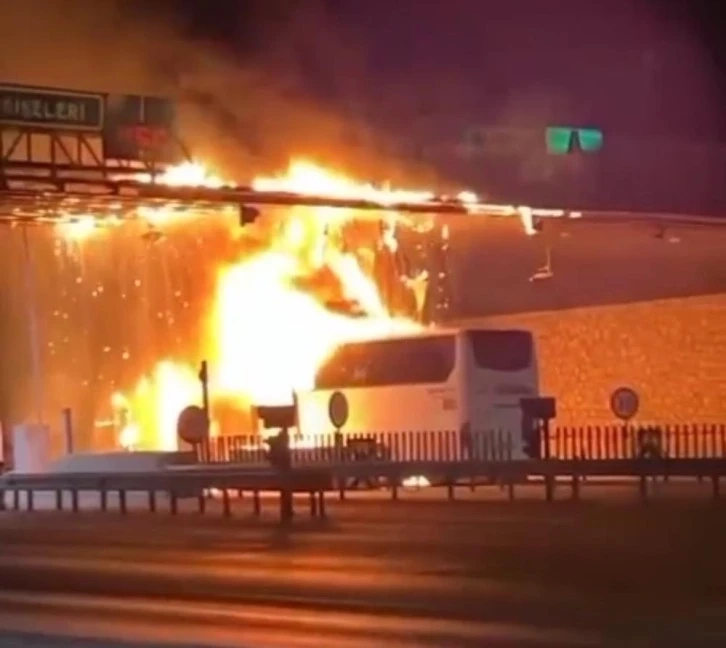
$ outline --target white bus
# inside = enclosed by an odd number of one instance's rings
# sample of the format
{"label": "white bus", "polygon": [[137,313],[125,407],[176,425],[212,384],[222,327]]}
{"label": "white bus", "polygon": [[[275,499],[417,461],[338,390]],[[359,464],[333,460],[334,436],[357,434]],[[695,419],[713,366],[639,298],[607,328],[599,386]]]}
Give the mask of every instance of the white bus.
{"label": "white bus", "polygon": [[[493,444],[499,443],[499,456],[502,452],[500,438],[510,439],[508,457],[523,457],[521,434],[522,416],[520,398],[539,396],[537,357],[532,333],[524,330],[484,329],[439,329],[409,336],[346,344],[342,345],[318,370],[314,390],[297,394],[298,430],[304,437],[337,433],[331,418],[331,399],[343,400],[348,418],[339,431],[346,437],[352,435],[426,436],[428,444],[442,448],[441,437],[448,434],[455,440],[454,449],[449,445],[445,452],[449,457],[493,456]],[[435,458],[443,452],[428,449],[426,458]]]}

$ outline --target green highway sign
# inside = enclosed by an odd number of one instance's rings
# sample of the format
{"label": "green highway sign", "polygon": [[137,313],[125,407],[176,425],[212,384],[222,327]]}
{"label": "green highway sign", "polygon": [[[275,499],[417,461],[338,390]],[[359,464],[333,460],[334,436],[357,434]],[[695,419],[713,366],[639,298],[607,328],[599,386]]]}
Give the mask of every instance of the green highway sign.
{"label": "green highway sign", "polygon": [[26,86],[0,85],[0,124],[11,124],[52,128],[63,128],[93,130],[99,130],[103,127],[104,117],[104,96],[100,94],[93,94],[62,90],[55,90]]}
{"label": "green highway sign", "polygon": [[598,152],[602,149],[604,138],[602,131],[594,128],[552,127],[546,128],[546,144],[548,153],[558,155],[563,155],[579,151],[586,153],[594,153]]}

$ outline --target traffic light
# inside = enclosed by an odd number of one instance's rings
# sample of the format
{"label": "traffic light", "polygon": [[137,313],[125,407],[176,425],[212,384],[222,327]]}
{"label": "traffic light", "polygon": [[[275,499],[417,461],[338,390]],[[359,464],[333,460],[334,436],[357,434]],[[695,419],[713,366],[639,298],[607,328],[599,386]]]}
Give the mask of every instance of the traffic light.
{"label": "traffic light", "polygon": [[278,434],[267,439],[266,443],[268,444],[269,449],[267,453],[267,459],[274,468],[281,471],[286,471],[290,469],[291,465],[291,456],[287,430],[283,430]]}
{"label": "traffic light", "polygon": [[590,154],[599,152],[603,146],[604,138],[603,133],[599,129],[591,128],[553,127],[546,128],[546,144],[548,153],[556,155],[565,155],[577,152],[589,153]]}
{"label": "traffic light", "polygon": [[522,429],[523,451],[526,456],[532,459],[541,459],[541,426],[538,420],[534,419],[523,413],[522,422]]}
{"label": "traffic light", "polygon": [[545,459],[549,459],[549,422],[556,417],[556,400],[552,397],[533,397],[520,399],[522,414],[522,430],[523,452],[532,459],[541,459],[543,448]]}

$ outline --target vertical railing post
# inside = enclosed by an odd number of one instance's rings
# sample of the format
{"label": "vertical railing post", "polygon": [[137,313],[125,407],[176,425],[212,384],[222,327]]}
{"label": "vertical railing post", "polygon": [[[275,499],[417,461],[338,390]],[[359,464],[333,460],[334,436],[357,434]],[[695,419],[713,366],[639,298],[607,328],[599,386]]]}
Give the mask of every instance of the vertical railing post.
{"label": "vertical railing post", "polygon": [[590,459],[595,459],[599,460],[602,459],[602,429],[600,425],[594,426],[594,443],[593,448],[594,452]]}
{"label": "vertical railing post", "polygon": [[314,491],[310,491],[309,495],[310,517],[313,518],[317,517],[318,513],[318,506],[317,495]]}
{"label": "vertical railing post", "polygon": [[324,519],[326,517],[325,490],[318,491],[318,508],[319,516]]}
{"label": "vertical railing post", "polygon": [[680,426],[675,424],[672,431],[674,440],[674,458],[678,459],[682,458]]}
{"label": "vertical railing post", "polygon": [[575,464],[572,473],[572,496],[573,500],[579,500],[580,496],[580,487],[579,462],[578,460],[575,460]]}
{"label": "vertical railing post", "polygon": [[644,470],[641,466],[641,473],[639,479],[639,488],[641,499],[644,501],[646,501],[648,497],[648,487],[647,476]]}
{"label": "vertical railing post", "polygon": [[225,487],[222,492],[223,509],[223,513],[224,517],[231,517],[231,509],[230,502],[229,489]]}
{"label": "vertical railing post", "polygon": [[613,427],[609,426],[605,426],[605,455],[606,459],[613,459],[612,444],[613,431]]}
{"label": "vertical railing post", "polygon": [[593,459],[595,455],[593,451],[593,431],[592,427],[588,425],[585,429],[586,439],[586,443],[585,458],[589,459]]}

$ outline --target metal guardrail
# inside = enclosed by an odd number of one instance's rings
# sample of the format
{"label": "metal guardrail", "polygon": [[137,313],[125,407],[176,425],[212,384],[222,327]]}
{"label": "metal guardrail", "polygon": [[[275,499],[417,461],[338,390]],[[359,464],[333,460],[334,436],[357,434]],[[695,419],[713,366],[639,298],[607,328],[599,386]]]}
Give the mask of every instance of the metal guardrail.
{"label": "metal guardrail", "polygon": [[[543,484],[546,501],[554,500],[555,485],[565,480],[570,482],[573,499],[579,497],[582,482],[592,477],[625,477],[638,480],[642,498],[648,498],[648,482],[654,478],[689,477],[711,480],[713,497],[720,498],[721,482],[726,475],[725,432],[723,426],[662,428],[648,427],[644,436],[638,428],[620,426],[607,428],[555,428],[549,437],[550,451],[548,459],[522,459],[514,453],[512,435],[502,431],[463,433],[451,431],[411,432],[397,434],[323,435],[311,441],[292,438],[292,468],[281,470],[269,463],[266,445],[257,437],[220,437],[201,448],[200,464],[170,467],[156,472],[96,473],[6,474],[0,478],[0,509],[6,506],[6,493],[11,495],[10,509],[34,510],[37,497],[54,494],[56,510],[65,510],[66,493],[70,496],[70,510],[80,511],[79,495],[91,492],[98,495],[100,511],[109,511],[109,495],[115,495],[120,513],[128,512],[128,495],[146,493],[149,511],[157,512],[159,495],[166,496],[170,513],[177,514],[179,499],[196,498],[200,512],[205,512],[209,493],[219,493],[225,518],[231,515],[231,495],[251,491],[255,516],[261,514],[261,492],[279,492],[281,519],[288,520],[294,492],[309,494],[311,516],[325,515],[325,492],[338,491],[341,501],[350,489],[361,486],[388,488],[394,501],[407,478],[423,476],[433,485],[447,487],[449,500],[455,498],[455,486],[488,483],[508,488],[509,498],[514,499],[516,485],[534,481]],[[696,456],[678,457],[679,452]]]}
{"label": "metal guardrail", "polygon": [[324,515],[324,493],[334,488],[331,469],[309,468],[296,468],[283,474],[274,469],[252,470],[237,467],[223,470],[201,466],[193,469],[181,470],[168,469],[154,472],[103,474],[91,473],[6,474],[0,478],[0,507],[5,508],[5,493],[12,493],[12,509],[20,510],[20,494],[25,493],[26,510],[34,511],[35,497],[42,494],[55,494],[55,509],[64,510],[64,493],[70,493],[72,512],[80,511],[79,495],[85,492],[98,493],[101,511],[108,511],[109,494],[117,494],[120,513],[128,512],[127,500],[128,494],[147,493],[149,511],[156,512],[159,494],[168,496],[170,512],[175,515],[178,511],[178,499],[197,498],[200,512],[204,512],[208,493],[215,491],[220,492],[225,516],[231,515],[230,492],[252,492],[254,511],[258,517],[261,512],[260,493],[265,491],[282,492],[301,492],[310,494],[311,515]]}
{"label": "metal guardrail", "polygon": [[[711,480],[713,497],[720,498],[722,478],[726,477],[726,459],[685,459],[651,458],[644,457],[639,459],[581,460],[542,459],[530,460],[437,462],[439,461],[347,463],[330,466],[338,484],[364,479],[370,483],[382,482],[391,488],[393,500],[398,498],[397,489],[407,476],[426,476],[432,484],[446,486],[450,500],[454,498],[454,486],[464,483],[474,484],[477,480],[508,487],[510,499],[514,499],[514,486],[536,479],[542,480],[547,501],[554,500],[555,482],[559,479],[570,480],[573,498],[578,499],[582,482],[588,478],[603,477],[615,477],[634,478],[638,480],[641,496],[644,500],[648,495],[648,481],[655,478],[686,477]],[[341,500],[345,496],[341,490]]]}
{"label": "metal guardrail", "polygon": [[569,478],[573,499],[579,498],[582,481],[588,477],[611,476],[637,478],[642,499],[648,498],[648,481],[653,478],[670,476],[707,478],[711,480],[713,497],[720,498],[721,481],[726,475],[726,459],[664,459],[642,458],[589,461],[577,460],[419,461],[377,461],[332,463],[323,468],[296,468],[286,471],[252,469],[237,467],[199,467],[148,473],[90,474],[8,474],[0,479],[0,500],[4,508],[6,492],[12,495],[11,509],[22,509],[21,495],[25,495],[25,510],[35,510],[35,498],[43,494],[55,493],[55,509],[64,511],[64,493],[70,493],[72,512],[80,512],[79,494],[90,491],[99,495],[100,511],[109,511],[109,493],[118,495],[118,510],[123,514],[128,513],[127,496],[134,493],[147,493],[149,511],[157,512],[157,496],[161,493],[168,495],[170,514],[178,514],[178,499],[193,497],[197,499],[200,513],[205,513],[209,491],[218,491],[222,504],[223,516],[231,516],[230,491],[252,491],[255,516],[261,514],[260,492],[275,491],[280,493],[281,518],[285,518],[283,507],[284,493],[304,492],[309,494],[311,516],[325,516],[325,493],[337,489],[342,500],[353,479],[388,486],[395,501],[404,478],[414,475],[427,476],[433,484],[447,487],[449,499],[454,499],[454,486],[484,481],[507,487],[510,499],[515,499],[515,485],[534,479],[542,480],[546,501],[553,501],[556,481]]}

